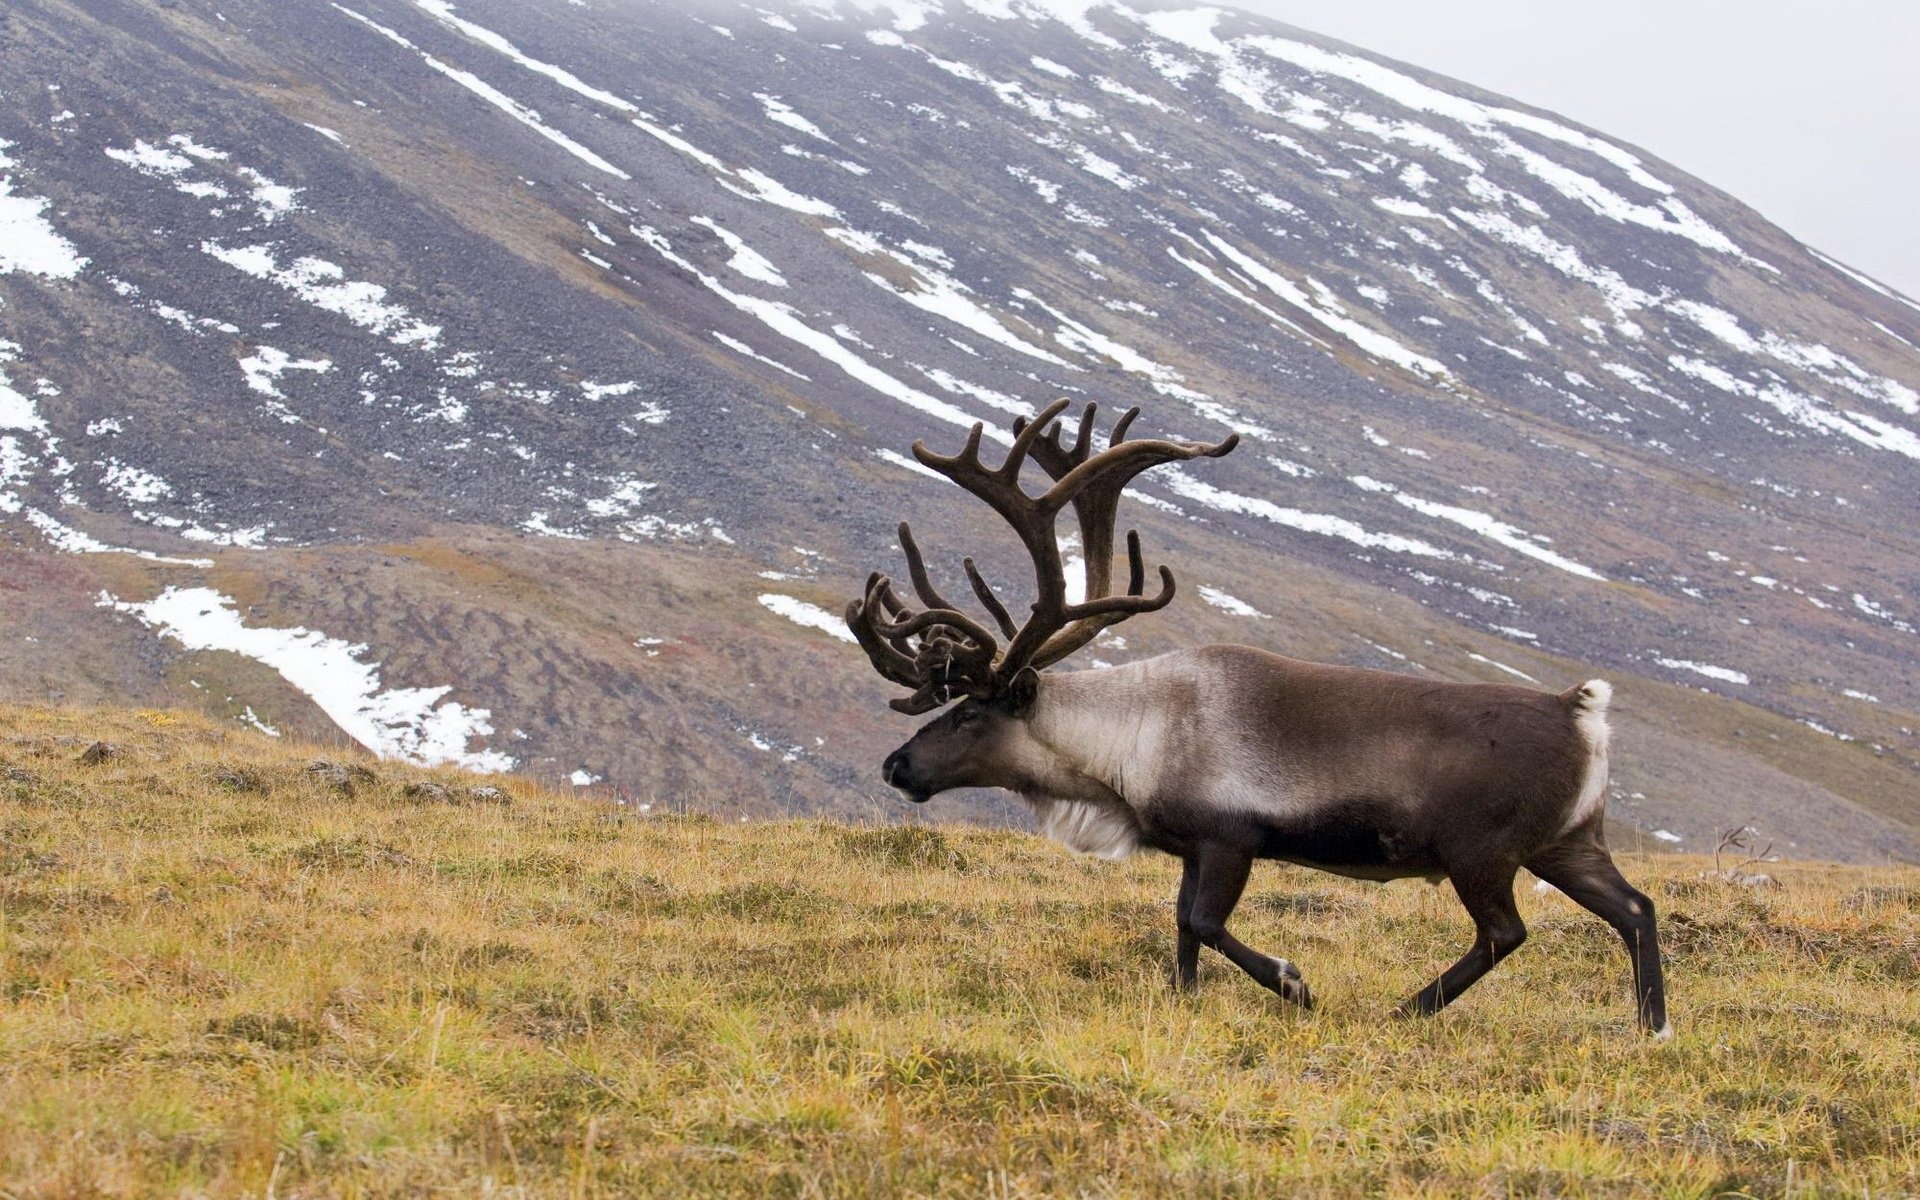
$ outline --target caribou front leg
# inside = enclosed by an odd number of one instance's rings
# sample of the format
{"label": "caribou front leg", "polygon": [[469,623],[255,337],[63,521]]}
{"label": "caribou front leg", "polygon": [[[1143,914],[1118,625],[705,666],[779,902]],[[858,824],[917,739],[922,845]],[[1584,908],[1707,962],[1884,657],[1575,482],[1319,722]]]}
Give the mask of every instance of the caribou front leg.
{"label": "caribou front leg", "polygon": [[[1211,947],[1229,958],[1252,978],[1286,1000],[1311,1009],[1312,997],[1298,970],[1289,961],[1259,953],[1227,932],[1225,923],[1241,897],[1252,867],[1253,855],[1234,847],[1215,843],[1203,845],[1184,861],[1182,899],[1189,895],[1188,879],[1192,879],[1191,900],[1179,915],[1181,922],[1178,966],[1186,967],[1189,944],[1195,942]],[[1197,960],[1197,945],[1192,956]]]}
{"label": "caribou front leg", "polygon": [[1200,940],[1193,931],[1192,912],[1199,881],[1198,857],[1189,856],[1182,860],[1183,868],[1176,905],[1177,946],[1173,985],[1182,990],[1192,990],[1196,985]]}

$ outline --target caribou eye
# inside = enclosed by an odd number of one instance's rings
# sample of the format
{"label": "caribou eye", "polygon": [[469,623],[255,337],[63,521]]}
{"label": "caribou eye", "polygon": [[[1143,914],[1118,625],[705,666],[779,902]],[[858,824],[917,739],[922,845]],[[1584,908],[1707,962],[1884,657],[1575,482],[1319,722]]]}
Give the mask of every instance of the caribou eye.
{"label": "caribou eye", "polygon": [[957,711],[956,716],[956,725],[965,726],[977,723],[981,715],[978,709],[970,708],[964,708]]}

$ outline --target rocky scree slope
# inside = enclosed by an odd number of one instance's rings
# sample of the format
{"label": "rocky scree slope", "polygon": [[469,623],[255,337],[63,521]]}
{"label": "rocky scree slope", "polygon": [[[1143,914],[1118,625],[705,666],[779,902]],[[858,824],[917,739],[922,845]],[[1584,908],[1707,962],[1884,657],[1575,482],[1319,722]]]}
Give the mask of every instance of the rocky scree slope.
{"label": "rocky scree slope", "polygon": [[[1027,569],[995,522],[903,454],[917,437],[941,448],[1060,396],[1146,410],[1143,432],[1244,442],[1232,457],[1146,476],[1127,515],[1187,588],[1174,610],[1115,630],[1085,666],[1215,639],[1447,678],[1571,683],[1601,673],[1620,685],[1614,812],[1626,837],[1705,850],[1721,830],[1753,822],[1790,852],[1870,859],[1919,853],[1916,551],[1920,514],[1920,309],[1665,162],[1547,113],[1300,31],[1226,10],[1092,0],[756,4],[22,0],[0,17],[0,690],[24,698],[171,700],[284,731],[352,739],[388,754],[620,786],[638,801],[755,811],[885,811],[874,765],[908,728],[833,616],[874,565],[898,572],[893,525],[911,518],[943,571],[971,552],[1009,582]],[[974,796],[945,811],[1005,820],[1005,801]]]}

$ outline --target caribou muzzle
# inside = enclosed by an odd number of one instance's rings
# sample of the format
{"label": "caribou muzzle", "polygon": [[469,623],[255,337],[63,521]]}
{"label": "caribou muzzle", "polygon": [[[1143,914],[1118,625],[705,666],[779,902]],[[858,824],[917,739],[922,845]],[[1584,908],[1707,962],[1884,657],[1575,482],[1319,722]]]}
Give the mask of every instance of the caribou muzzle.
{"label": "caribou muzzle", "polygon": [[907,748],[903,747],[888,756],[883,765],[883,779],[887,785],[901,791],[909,801],[919,804],[927,803],[933,793],[913,780]]}

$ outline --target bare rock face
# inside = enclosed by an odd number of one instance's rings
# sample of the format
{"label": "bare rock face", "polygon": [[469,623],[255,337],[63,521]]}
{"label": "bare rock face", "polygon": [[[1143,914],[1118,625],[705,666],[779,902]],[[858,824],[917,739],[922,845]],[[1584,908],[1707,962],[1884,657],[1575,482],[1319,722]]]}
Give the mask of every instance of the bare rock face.
{"label": "bare rock face", "polygon": [[[1622,837],[1705,852],[1728,825],[1755,823],[1789,856],[1920,857],[1920,542],[1920,306],[1797,241],[1733,198],[1617,139],[1465,84],[1242,13],[1121,0],[1080,5],[816,2],[778,13],[751,2],[265,4],[238,19],[205,6],[12,0],[1,19],[7,100],[0,115],[0,569],[0,698],[199,706],[242,727],[354,742],[391,759],[597,781],[630,803],[868,816],[891,804],[877,765],[908,731],[836,617],[873,567],[897,570],[896,524],[912,519],[950,592],[968,554],[995,580],[1024,580],[1023,557],[906,453],[919,438],[940,452],[1060,396],[1143,412],[1141,434],[1243,442],[1227,459],[1143,475],[1121,515],[1181,574],[1181,600],[1083,651],[1088,668],[1215,640],[1442,678],[1564,687],[1602,675],[1618,688],[1611,813]],[[1020,820],[1002,797],[955,796],[940,813]],[[317,774],[342,791],[367,781],[335,763]]]}

